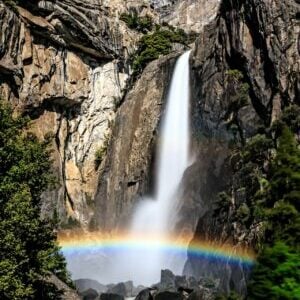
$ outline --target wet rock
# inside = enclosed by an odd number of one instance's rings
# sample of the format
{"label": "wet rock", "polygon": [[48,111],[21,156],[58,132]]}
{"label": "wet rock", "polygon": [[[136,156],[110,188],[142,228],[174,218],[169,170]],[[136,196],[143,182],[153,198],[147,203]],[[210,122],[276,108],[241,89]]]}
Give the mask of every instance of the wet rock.
{"label": "wet rock", "polygon": [[100,300],[124,300],[124,297],[120,295],[111,293],[104,293],[100,295]]}
{"label": "wet rock", "polygon": [[182,294],[177,292],[163,291],[165,292],[159,292],[159,293],[155,295],[154,299],[157,300],[183,300],[184,298]]}
{"label": "wet rock", "polygon": [[146,289],[146,288],[147,287],[140,285],[136,287],[133,287],[132,296],[134,297],[138,296],[139,293]]}
{"label": "wet rock", "polygon": [[175,275],[171,272],[173,271],[167,270],[162,270],[161,272],[161,276],[160,287],[159,285],[160,290],[167,290],[174,289],[176,288],[175,281]]}
{"label": "wet rock", "polygon": [[193,291],[188,297],[187,299],[190,300],[205,300],[204,296],[204,292],[203,291],[197,290],[198,291]]}
{"label": "wet rock", "polygon": [[98,292],[98,293],[102,293],[107,291],[107,287],[104,285],[95,280],[89,279],[79,279],[74,281],[76,288],[79,292],[82,292],[88,290],[88,289],[92,289]]}
{"label": "wet rock", "polygon": [[174,279],[175,285],[175,286],[177,289],[181,287],[182,288],[187,288],[188,286],[188,282],[186,276],[177,276],[179,275],[175,276],[175,281]]}
{"label": "wet rock", "polygon": [[148,288],[146,289],[145,289],[139,292],[139,293],[135,299],[136,300],[152,300],[154,299],[152,293],[153,293],[153,289]]}
{"label": "wet rock", "polygon": [[80,296],[81,294],[83,300],[96,300],[98,297],[99,296],[96,290],[92,289],[87,289],[89,290],[86,290],[80,293]]}
{"label": "wet rock", "polygon": [[117,294],[126,297],[131,297],[133,293],[134,286],[132,281],[128,281],[123,283],[119,283],[108,288],[107,293]]}

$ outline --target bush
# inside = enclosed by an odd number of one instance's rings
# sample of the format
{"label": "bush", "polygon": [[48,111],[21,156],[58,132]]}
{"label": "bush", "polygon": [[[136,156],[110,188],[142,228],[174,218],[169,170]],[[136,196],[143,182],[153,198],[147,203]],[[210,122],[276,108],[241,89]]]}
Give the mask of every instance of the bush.
{"label": "bush", "polygon": [[143,36],[139,43],[139,47],[135,57],[133,61],[133,68],[135,72],[139,72],[143,70],[148,63],[156,59],[161,55],[165,55],[169,54],[172,48],[172,43],[180,43],[186,45],[187,41],[187,37],[183,30],[174,30],[174,31],[163,29],[159,29],[154,32]]}
{"label": "bush", "polygon": [[10,8],[10,9],[16,13],[18,13],[17,8],[18,3],[19,5],[19,0],[5,0],[3,1],[6,6]]}
{"label": "bush", "polygon": [[142,33],[146,33],[152,30],[153,26],[153,21],[151,17],[147,15],[142,17],[138,16],[139,15],[135,12],[127,14],[128,13],[123,13],[120,18],[120,19],[126,23],[129,28],[137,31]]}
{"label": "bush", "polygon": [[96,149],[95,156],[95,160],[94,162],[96,171],[98,169],[100,165],[103,160],[104,156],[106,155],[109,142],[109,137],[110,136],[106,135],[102,147],[97,150]]}

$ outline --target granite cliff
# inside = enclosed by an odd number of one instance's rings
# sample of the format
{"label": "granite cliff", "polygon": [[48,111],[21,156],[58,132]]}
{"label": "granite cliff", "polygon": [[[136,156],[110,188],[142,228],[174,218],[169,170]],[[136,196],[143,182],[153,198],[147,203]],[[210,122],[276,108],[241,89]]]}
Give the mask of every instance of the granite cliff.
{"label": "granite cliff", "polygon": [[[192,211],[194,216],[191,227],[196,229],[195,238],[200,238],[206,240],[216,240],[243,246],[254,245],[258,240],[259,228],[242,226],[238,220],[224,219],[213,214],[213,206],[217,199],[218,194],[230,185],[233,192],[231,198],[233,210],[238,210],[245,201],[243,193],[235,188],[238,184],[239,178],[232,177],[230,165],[230,159],[234,158],[230,148],[235,133],[227,129],[233,115],[230,111],[230,94],[231,90],[226,78],[231,70],[238,70],[249,88],[248,105],[242,106],[237,115],[240,136],[243,142],[253,135],[256,129],[262,126],[268,127],[279,118],[284,107],[293,104],[299,104],[299,55],[300,51],[299,44],[299,2],[293,0],[289,1],[267,1],[261,0],[239,1],[232,1],[222,0],[218,15],[215,20],[206,27],[197,40],[192,60],[193,70],[192,76],[193,106],[192,104],[194,147],[196,161],[186,173],[185,184],[186,196],[188,200],[182,206],[183,215],[188,215]],[[190,258],[187,262],[185,269],[185,274],[197,277],[207,275],[220,279],[223,289],[227,291],[234,289],[241,293],[245,293],[245,285],[248,271],[238,266],[234,268],[227,266],[221,268],[212,262],[197,262]],[[196,205],[198,211],[190,209]]]}
{"label": "granite cliff", "polygon": [[115,112],[123,96],[127,80],[130,75],[130,68],[126,61],[135,50],[139,34],[129,29],[119,18],[120,14],[137,5],[141,10],[146,9],[133,2],[113,1],[100,3],[96,1],[83,2],[79,1],[35,1],[30,3],[22,2],[19,6],[0,3],[1,47],[0,51],[1,87],[1,96],[11,102],[18,111],[28,114],[32,117],[32,131],[42,138],[47,134],[53,135],[53,169],[59,180],[58,188],[44,195],[43,215],[51,215],[56,211],[63,224],[68,226],[69,221],[86,227],[90,217],[93,212],[89,205],[92,201],[98,183],[98,174],[94,164],[96,151],[105,147],[110,134],[111,125],[114,119]]}

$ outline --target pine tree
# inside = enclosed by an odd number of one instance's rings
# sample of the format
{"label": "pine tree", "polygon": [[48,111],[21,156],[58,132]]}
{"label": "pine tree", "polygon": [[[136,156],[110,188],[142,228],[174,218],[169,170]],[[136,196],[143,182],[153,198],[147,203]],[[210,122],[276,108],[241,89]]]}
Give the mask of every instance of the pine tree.
{"label": "pine tree", "polygon": [[28,131],[28,119],[21,117],[14,118],[10,107],[0,100],[0,242],[0,299],[59,299],[61,293],[54,286],[47,282],[47,276],[53,274],[66,282],[70,282],[66,269],[66,263],[56,244],[56,237],[53,226],[45,220],[40,220],[40,201],[42,192],[46,190],[53,180],[50,174],[51,163],[48,148],[49,141],[39,142],[35,136]]}
{"label": "pine tree", "polygon": [[249,299],[278,299],[287,300],[300,299],[300,192],[300,151],[292,133],[287,127],[284,127],[279,140],[279,144],[276,157],[272,163],[268,177],[269,181],[267,190],[260,197],[261,204],[266,226],[265,237],[265,247],[259,255],[257,263],[254,269],[251,282],[249,288]]}

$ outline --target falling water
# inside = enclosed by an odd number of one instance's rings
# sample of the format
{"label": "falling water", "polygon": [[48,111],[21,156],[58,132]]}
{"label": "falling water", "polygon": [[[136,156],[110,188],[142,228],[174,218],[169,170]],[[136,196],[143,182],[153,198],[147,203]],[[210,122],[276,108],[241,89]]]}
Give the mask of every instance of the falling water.
{"label": "falling water", "polygon": [[[144,199],[136,210],[131,227],[131,236],[158,237],[161,239],[167,239],[169,235],[175,219],[178,189],[184,172],[188,166],[189,158],[189,52],[185,52],[178,60],[176,64],[168,96],[166,110],[162,123],[160,138],[160,142],[158,146],[158,166],[156,171],[155,192],[154,197],[150,199]],[[173,260],[159,249],[147,249],[141,252],[132,253],[131,268],[132,277],[140,283],[153,283],[159,280],[161,269],[166,268],[170,269],[177,274],[182,272],[184,258]]]}
{"label": "falling water", "polygon": [[167,253],[159,243],[171,237],[171,231],[175,224],[178,199],[178,191],[184,172],[188,166],[189,160],[189,52],[185,52],[177,61],[174,72],[168,96],[165,114],[163,118],[158,146],[158,160],[155,178],[155,190],[152,198],[142,199],[134,214],[129,233],[129,241],[153,239],[157,240],[155,246],[146,244],[141,247],[131,247],[123,249],[124,251],[114,253],[102,251],[102,252],[95,251],[83,257],[79,255],[68,259],[69,268],[73,273],[75,278],[93,278],[102,283],[123,282],[129,280],[133,280],[135,284],[150,285],[159,281],[161,269],[170,269],[176,274],[181,274],[187,256],[171,253]]}

